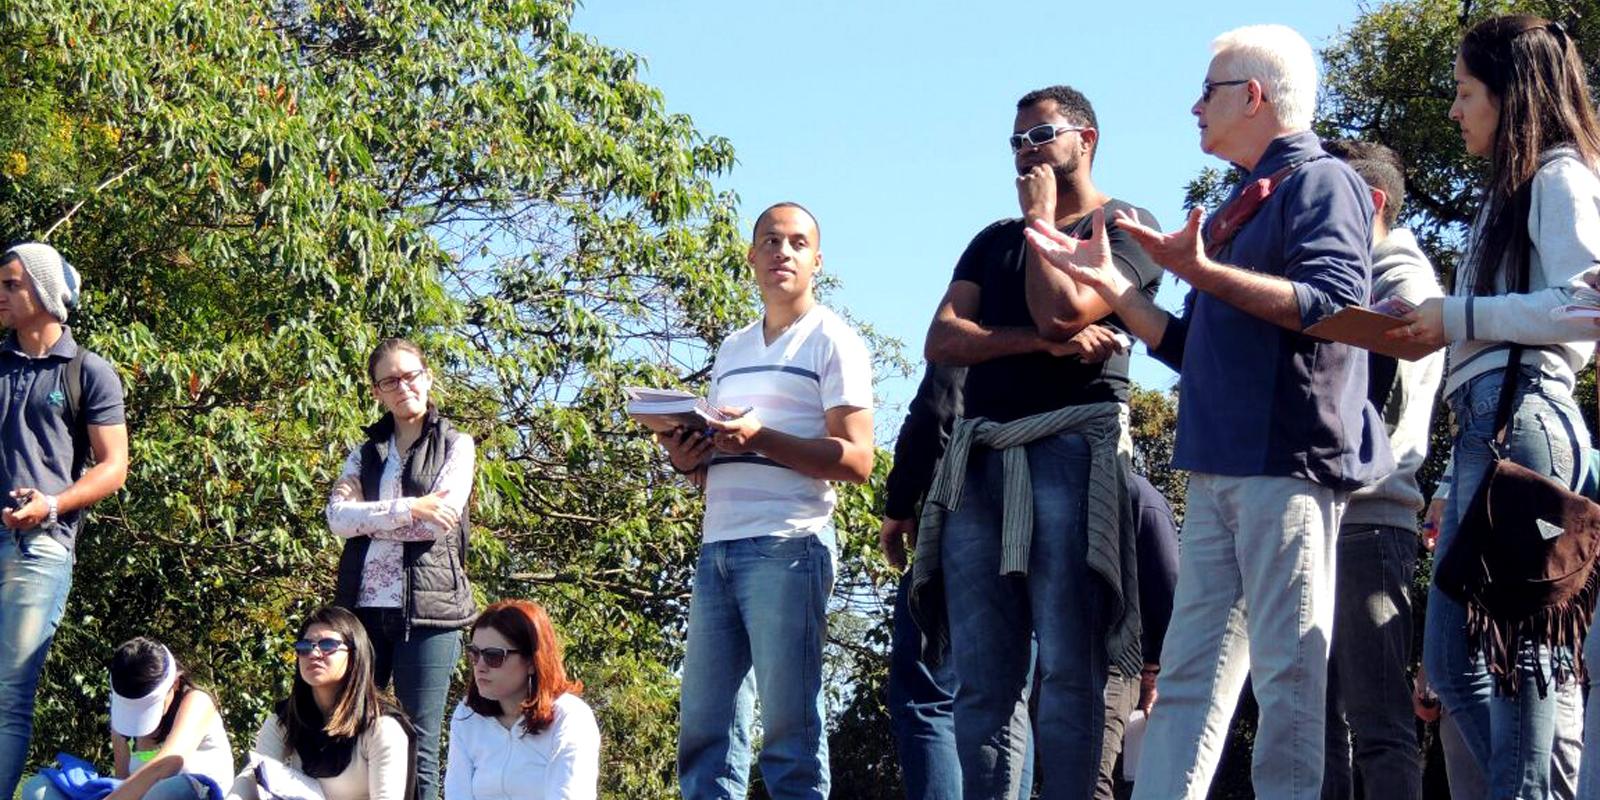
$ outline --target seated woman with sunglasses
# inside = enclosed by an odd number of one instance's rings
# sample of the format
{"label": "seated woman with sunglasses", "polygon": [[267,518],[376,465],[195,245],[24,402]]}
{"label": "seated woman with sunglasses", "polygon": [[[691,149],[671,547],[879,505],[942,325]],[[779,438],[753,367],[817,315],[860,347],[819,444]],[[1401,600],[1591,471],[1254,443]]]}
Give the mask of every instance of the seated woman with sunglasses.
{"label": "seated woman with sunglasses", "polygon": [[[106,800],[194,800],[209,794],[206,778],[220,789],[233,780],[232,753],[220,711],[210,695],[194,685],[187,672],[163,644],[141,636],[125,643],[115,651],[109,668],[111,689],[110,725],[116,778],[123,780]],[[42,774],[29,779],[20,792],[22,800],[65,800],[66,795]]]}
{"label": "seated woman with sunglasses", "polygon": [[583,685],[566,677],[557,636],[543,608],[527,600],[504,600],[489,606],[474,624],[467,652],[473,666],[473,680],[468,684],[467,695],[453,715],[445,779],[445,800],[592,800],[597,794],[600,735],[592,710],[578,697]]}
{"label": "seated woman with sunglasses", "polygon": [[[383,698],[373,680],[373,652],[365,630],[354,614],[340,607],[326,607],[308,617],[294,646],[297,668],[289,697],[278,702],[257,733],[253,753],[298,771],[315,780],[325,800],[411,800],[415,795],[415,740],[410,724],[397,706]],[[259,789],[254,771],[247,771],[236,780],[229,799],[251,800],[285,793]]]}
{"label": "seated woman with sunglasses", "polygon": [[330,495],[325,515],[331,531],[346,540],[338,567],[335,603],[355,611],[375,646],[374,678],[379,689],[390,687],[418,731],[418,800],[435,800],[438,792],[439,743],[451,677],[460,652],[460,629],[471,622],[477,610],[465,570],[468,531],[466,511],[474,476],[475,445],[471,437],[454,429],[431,402],[432,376],[420,348],[403,338],[380,341],[367,360],[374,395],[387,413],[365,430],[366,439],[352,450]]}

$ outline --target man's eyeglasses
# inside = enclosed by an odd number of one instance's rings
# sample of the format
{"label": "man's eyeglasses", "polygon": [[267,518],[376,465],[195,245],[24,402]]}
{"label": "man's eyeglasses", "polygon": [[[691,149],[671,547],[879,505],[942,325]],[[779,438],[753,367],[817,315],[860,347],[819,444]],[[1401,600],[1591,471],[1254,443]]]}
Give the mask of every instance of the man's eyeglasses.
{"label": "man's eyeglasses", "polygon": [[1012,134],[1009,138],[1009,143],[1013,152],[1019,152],[1025,147],[1039,147],[1054,141],[1061,132],[1086,131],[1088,127],[1050,124],[1046,123],[1031,128],[1021,133]]}
{"label": "man's eyeglasses", "polygon": [[468,645],[465,650],[469,660],[476,665],[480,660],[491,668],[500,668],[509,654],[520,654],[525,651],[518,649],[511,649],[496,647],[490,647],[480,648],[474,645]]}
{"label": "man's eyeglasses", "polygon": [[343,640],[329,637],[316,640],[303,639],[294,642],[293,647],[296,654],[301,657],[311,656],[315,651],[327,657],[342,649],[348,649],[348,645]]}
{"label": "man's eyeglasses", "polygon": [[379,390],[385,392],[392,392],[398,388],[402,382],[408,385],[414,385],[428,371],[424,368],[384,378],[377,381],[376,385]]}
{"label": "man's eyeglasses", "polygon": [[1200,98],[1200,104],[1208,103],[1211,98],[1215,88],[1247,84],[1251,79],[1240,79],[1236,80],[1216,81],[1207,80],[1203,82],[1203,89]]}

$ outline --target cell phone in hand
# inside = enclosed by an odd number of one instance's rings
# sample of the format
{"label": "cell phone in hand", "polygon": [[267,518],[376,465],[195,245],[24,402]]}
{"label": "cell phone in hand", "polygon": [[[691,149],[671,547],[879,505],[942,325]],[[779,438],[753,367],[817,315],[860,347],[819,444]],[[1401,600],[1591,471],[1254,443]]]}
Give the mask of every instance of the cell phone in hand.
{"label": "cell phone in hand", "polygon": [[32,500],[33,496],[33,492],[29,490],[14,496],[10,493],[6,493],[4,499],[6,507],[14,512],[19,510]]}

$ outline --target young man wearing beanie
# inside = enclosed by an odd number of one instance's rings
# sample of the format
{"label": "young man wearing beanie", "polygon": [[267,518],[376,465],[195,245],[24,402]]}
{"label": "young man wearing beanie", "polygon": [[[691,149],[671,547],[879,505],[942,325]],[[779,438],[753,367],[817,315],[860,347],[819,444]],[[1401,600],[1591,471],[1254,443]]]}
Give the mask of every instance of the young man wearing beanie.
{"label": "young man wearing beanie", "polygon": [[[49,245],[28,242],[0,253],[0,326],[6,329],[0,352],[0,518],[6,529],[0,539],[0,797],[12,797],[27,755],[37,680],[70,590],[74,539],[84,509],[120,489],[127,475],[128,451],[122,387],[114,370],[104,359],[79,347],[65,321],[78,298],[79,274]],[[92,452],[94,466],[84,469]]]}

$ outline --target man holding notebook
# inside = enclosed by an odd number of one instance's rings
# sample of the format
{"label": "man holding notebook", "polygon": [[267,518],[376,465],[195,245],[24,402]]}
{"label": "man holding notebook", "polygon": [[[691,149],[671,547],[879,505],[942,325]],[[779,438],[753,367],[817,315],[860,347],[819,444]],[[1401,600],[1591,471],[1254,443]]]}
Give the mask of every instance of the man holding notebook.
{"label": "man holding notebook", "polygon": [[779,203],[758,216],[748,257],[761,295],[763,317],[729,335],[718,350],[711,377],[710,403],[734,418],[660,437],[676,470],[690,475],[706,490],[703,542],[695,574],[680,699],[679,782],[684,798],[745,798],[756,697],[764,715],[760,764],[766,790],[772,798],[825,798],[830,785],[822,691],[822,654],[836,549],[831,521],[836,496],[828,481],[866,482],[874,461],[870,354],[858,336],[841,318],[815,301],[811,281],[822,265],[817,220],[799,204]]}

